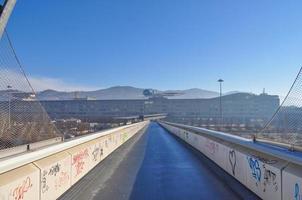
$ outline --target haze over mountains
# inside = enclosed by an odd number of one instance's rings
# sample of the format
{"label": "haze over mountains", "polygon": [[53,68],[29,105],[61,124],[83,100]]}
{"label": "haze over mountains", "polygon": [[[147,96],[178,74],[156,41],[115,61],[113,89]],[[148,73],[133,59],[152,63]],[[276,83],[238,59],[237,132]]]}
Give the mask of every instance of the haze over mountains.
{"label": "haze over mountains", "polygon": [[[144,88],[137,88],[129,86],[116,86],[108,88],[92,91],[65,92],[52,90],[48,90],[42,91],[37,94],[38,99],[43,100],[68,100],[78,98],[84,98],[88,97],[97,99],[98,100],[103,100],[126,99],[142,99],[146,98],[143,94]],[[171,93],[178,93],[180,94],[170,97],[166,98],[181,99],[186,99],[207,98],[211,98],[219,96],[218,92],[211,91],[195,88],[191,89],[183,90],[172,90],[162,91],[154,89],[157,93],[167,92]]]}

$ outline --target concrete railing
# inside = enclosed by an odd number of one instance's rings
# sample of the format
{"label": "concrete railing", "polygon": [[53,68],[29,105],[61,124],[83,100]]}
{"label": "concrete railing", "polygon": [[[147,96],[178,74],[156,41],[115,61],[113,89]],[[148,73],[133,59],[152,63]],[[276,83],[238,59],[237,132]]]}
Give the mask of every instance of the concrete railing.
{"label": "concrete railing", "polygon": [[93,134],[66,142],[12,157],[0,160],[0,200],[51,200],[59,197],[106,157],[138,132],[147,127],[149,122],[142,122],[125,126]]}
{"label": "concrete railing", "polygon": [[261,198],[267,200],[302,200],[302,153],[298,152],[294,152],[278,147],[261,143],[224,133],[190,126],[164,122],[160,122],[161,125],[171,133],[178,137],[202,153]]}

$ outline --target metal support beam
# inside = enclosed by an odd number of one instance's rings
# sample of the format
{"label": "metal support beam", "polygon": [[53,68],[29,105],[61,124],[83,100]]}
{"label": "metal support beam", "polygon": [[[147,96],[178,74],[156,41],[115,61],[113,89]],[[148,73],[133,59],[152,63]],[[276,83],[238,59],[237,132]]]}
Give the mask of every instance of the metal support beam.
{"label": "metal support beam", "polygon": [[0,17],[0,39],[2,36],[4,31],[7,24],[9,18],[13,10],[17,0],[5,0],[4,5],[3,4],[2,9]]}

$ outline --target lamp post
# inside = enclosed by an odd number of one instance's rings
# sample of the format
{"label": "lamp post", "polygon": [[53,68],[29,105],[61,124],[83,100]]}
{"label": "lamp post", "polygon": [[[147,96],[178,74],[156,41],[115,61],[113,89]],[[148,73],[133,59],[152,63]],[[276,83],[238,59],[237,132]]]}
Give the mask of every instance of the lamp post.
{"label": "lamp post", "polygon": [[218,81],[220,86],[220,101],[219,99],[220,107],[220,127],[222,127],[223,121],[222,105],[222,83],[225,81],[223,79],[219,79]]}

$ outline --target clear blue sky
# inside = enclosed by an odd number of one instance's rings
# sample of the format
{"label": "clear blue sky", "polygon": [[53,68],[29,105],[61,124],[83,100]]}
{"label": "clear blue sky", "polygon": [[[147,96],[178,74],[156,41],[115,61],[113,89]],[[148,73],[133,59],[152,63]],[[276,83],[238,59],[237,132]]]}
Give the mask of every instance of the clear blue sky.
{"label": "clear blue sky", "polygon": [[267,92],[284,95],[291,84],[302,63],[302,1],[265,0],[224,0],[220,1],[212,0],[91,0],[87,1],[79,0],[54,0],[48,1],[26,0],[18,0],[17,5],[9,22],[8,29],[20,57],[28,74],[34,79],[49,82],[49,87],[55,88],[62,85],[62,90],[88,88],[86,89],[102,88],[117,85],[128,85],[146,88],[171,89],[200,88],[212,90],[218,90],[217,78],[225,79],[224,87],[226,91],[236,90],[259,93],[265,87]]}

